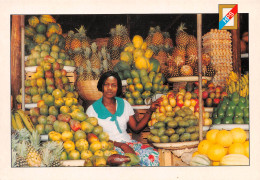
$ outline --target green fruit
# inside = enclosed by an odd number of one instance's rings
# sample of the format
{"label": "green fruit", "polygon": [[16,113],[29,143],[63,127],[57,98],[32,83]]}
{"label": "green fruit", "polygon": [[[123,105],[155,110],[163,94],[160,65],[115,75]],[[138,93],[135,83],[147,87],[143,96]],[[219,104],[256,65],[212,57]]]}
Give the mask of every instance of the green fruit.
{"label": "green fruit", "polygon": [[166,130],[165,127],[160,127],[158,130],[158,134],[156,134],[160,137],[163,136]]}
{"label": "green fruit", "polygon": [[246,108],[246,104],[241,102],[239,102],[237,106],[242,110],[245,108]]}
{"label": "green fruit", "polygon": [[49,115],[53,115],[57,117],[59,113],[57,108],[54,106],[50,106],[49,109]]}
{"label": "green fruit", "polygon": [[234,110],[236,106],[236,104],[232,101],[230,101],[228,105],[227,110],[230,109]]}
{"label": "green fruit", "polygon": [[123,70],[123,77],[124,79],[131,78],[131,74],[129,70],[125,70],[124,72]]}
{"label": "green fruit", "polygon": [[170,142],[174,143],[179,141],[179,134],[172,134],[174,135],[170,136]]}
{"label": "green fruit", "polygon": [[144,105],[144,100],[140,97],[135,100],[135,105]]}
{"label": "green fruit", "polygon": [[235,116],[234,119],[234,124],[244,124],[244,122],[243,118],[239,116]]}
{"label": "green fruit", "polygon": [[233,124],[233,116],[231,117],[227,117],[223,118],[221,122],[223,123],[221,124]]}
{"label": "green fruit", "polygon": [[168,128],[165,132],[165,135],[170,136],[174,134],[175,132],[176,131],[172,128]]}
{"label": "green fruit", "polygon": [[46,32],[47,28],[45,24],[41,23],[37,24],[37,25],[35,29],[37,33],[45,34],[44,33]]}
{"label": "green fruit", "polygon": [[185,133],[185,128],[181,127],[180,127],[176,129],[176,133],[180,135],[184,133]]}
{"label": "green fruit", "polygon": [[80,139],[86,139],[87,135],[86,134],[83,130],[79,130],[75,132],[74,135],[74,140],[75,142]]}
{"label": "green fruit", "polygon": [[214,118],[213,120],[213,124],[221,124],[222,118]]}
{"label": "green fruit", "polygon": [[188,133],[192,133],[196,132],[196,130],[195,126],[191,126],[191,127],[186,128],[186,132]]}
{"label": "green fruit", "polygon": [[45,127],[45,134],[47,134],[52,131],[54,130],[53,125],[49,124],[46,124]]}
{"label": "green fruit", "polygon": [[135,99],[137,99],[141,97],[141,95],[140,91],[135,90],[135,91],[132,92],[132,97]]}
{"label": "green fruit", "polygon": [[160,137],[156,135],[152,137],[151,136],[151,141],[155,143],[160,143]]}
{"label": "green fruit", "polygon": [[191,140],[192,141],[199,140],[199,133],[195,132],[196,133],[192,133],[190,138]]}
{"label": "green fruit", "polygon": [[145,76],[141,76],[141,83],[145,85],[145,84],[150,82],[151,83],[150,79],[147,75]]}
{"label": "green fruit", "polygon": [[[127,62],[123,61],[119,61],[114,67],[113,70],[117,72],[121,71],[130,70],[131,68],[129,64]],[[131,74],[132,76],[132,73]]]}
{"label": "green fruit", "polygon": [[159,84],[162,79],[162,73],[157,73],[154,78],[153,80],[153,84]]}
{"label": "green fruit", "polygon": [[130,159],[130,162],[128,162],[127,161],[126,166],[135,166],[139,164],[140,163],[140,159],[139,156],[135,155],[137,154],[130,153],[126,153],[123,155],[130,157],[131,161]]}
{"label": "green fruit", "polygon": [[36,33],[36,32],[33,27],[29,26],[27,26],[26,25],[25,29],[24,33],[25,31],[25,36],[29,37],[33,37]]}
{"label": "green fruit", "polygon": [[128,98],[132,98],[132,96],[131,92],[127,91],[125,94],[125,96],[128,100]]}
{"label": "green fruit", "polygon": [[174,118],[172,116],[168,116],[164,119],[164,123],[168,123],[170,121],[174,121]]}
{"label": "green fruit", "polygon": [[160,142],[163,143],[168,143],[169,141],[169,137],[166,135],[162,135],[160,138]]}
{"label": "green fruit", "polygon": [[143,92],[143,85],[141,83],[137,83],[136,85],[135,83],[135,90],[142,92]]}
{"label": "green fruit", "polygon": [[159,89],[159,84],[154,83],[152,87],[152,92],[154,93],[158,91]]}
{"label": "green fruit", "polygon": [[137,70],[132,70],[130,71],[132,78],[140,78],[139,74]]}
{"label": "green fruit", "polygon": [[180,140],[181,142],[190,141],[191,138],[191,134],[189,133],[184,133],[180,136]]}
{"label": "green fruit", "polygon": [[176,128],[178,126],[178,122],[175,120],[170,120],[172,121],[168,121],[167,126],[170,128]]}
{"label": "green fruit", "polygon": [[158,122],[156,122],[153,126],[153,127],[158,129],[162,127],[166,128],[165,127],[165,123],[160,121]]}
{"label": "green fruit", "polygon": [[227,109],[225,116],[228,117],[233,117],[234,115],[234,110],[230,109]]}
{"label": "green fruit", "polygon": [[47,110],[49,109],[47,105],[44,105],[40,107],[40,114],[42,115],[46,115],[47,116],[49,111]]}
{"label": "green fruit", "polygon": [[190,119],[186,121],[189,123],[189,126],[194,126],[198,124],[198,120],[197,120]]}
{"label": "green fruit", "polygon": [[243,110],[241,110],[241,108],[237,106],[235,109],[235,114],[234,115],[236,116],[243,117]]}
{"label": "green fruit", "polygon": [[158,134],[158,129],[150,129],[151,134],[155,136],[159,135]]}
{"label": "green fruit", "polygon": [[239,102],[239,98],[240,98],[238,93],[236,92],[235,91],[232,95],[231,99],[232,101],[233,102],[237,105]]}
{"label": "green fruit", "polygon": [[173,119],[177,122],[183,120],[183,117],[179,116],[175,113],[175,114],[178,116]]}
{"label": "green fruit", "polygon": [[128,101],[130,105],[134,105],[135,103],[134,104],[134,99],[132,98],[127,98],[127,102]]}
{"label": "green fruit", "polygon": [[245,104],[244,103],[246,102],[246,98],[244,97],[240,97],[239,99],[239,103]]}
{"label": "green fruit", "polygon": [[138,77],[134,78],[133,79],[133,84],[136,84],[134,85],[139,84],[141,83],[141,82],[140,78],[136,78]]}
{"label": "green fruit", "polygon": [[225,114],[225,111],[224,110],[220,108],[218,111],[218,118],[224,118]]}
{"label": "green fruit", "polygon": [[187,121],[181,120],[182,121],[178,121],[178,125],[181,127],[189,127],[189,123]]}
{"label": "green fruit", "polygon": [[249,118],[248,117],[244,117],[244,122],[245,124],[249,124]]}
{"label": "green fruit", "polygon": [[98,136],[99,140],[102,141],[108,141],[109,140],[109,136],[107,132],[101,132]]}
{"label": "green fruit", "polygon": [[160,64],[158,60],[153,58],[151,58],[149,59],[150,65],[150,69],[149,67],[150,71],[152,71],[158,73],[160,69]]}
{"label": "green fruit", "polygon": [[41,116],[38,116],[37,120],[39,124],[43,124],[46,125],[47,123],[47,116],[43,115],[39,115]]}
{"label": "green fruit", "polygon": [[156,74],[156,73],[157,72],[151,71],[148,76],[150,80],[150,82],[153,82],[153,80]]}
{"label": "green fruit", "polygon": [[93,134],[98,135],[102,132],[103,132],[103,127],[98,125],[99,126],[95,126],[92,132]]}
{"label": "green fruit", "polygon": [[128,85],[134,84],[133,83],[133,79],[131,78],[127,78],[126,80]]}
{"label": "green fruit", "polygon": [[145,99],[151,96],[151,92],[149,91],[144,91],[141,96],[144,100]]}
{"label": "green fruit", "polygon": [[244,108],[243,111],[244,117],[249,118],[249,109],[248,108]]}
{"label": "green fruit", "polygon": [[36,127],[35,127],[39,134],[41,135],[45,134],[45,125],[43,124],[37,124]]}
{"label": "green fruit", "polygon": [[55,33],[51,34],[51,35],[48,39],[48,40],[50,43],[55,45],[58,44],[59,40],[59,35]]}

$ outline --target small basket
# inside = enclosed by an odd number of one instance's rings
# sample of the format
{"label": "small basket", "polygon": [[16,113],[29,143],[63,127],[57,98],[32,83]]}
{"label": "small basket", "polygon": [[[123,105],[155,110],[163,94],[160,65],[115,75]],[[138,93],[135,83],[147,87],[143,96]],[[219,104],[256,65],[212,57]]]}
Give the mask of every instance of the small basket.
{"label": "small basket", "polygon": [[87,101],[94,101],[100,99],[102,96],[102,92],[98,91],[97,86],[98,80],[86,80],[84,81],[77,81],[77,89],[80,96],[82,98]]}

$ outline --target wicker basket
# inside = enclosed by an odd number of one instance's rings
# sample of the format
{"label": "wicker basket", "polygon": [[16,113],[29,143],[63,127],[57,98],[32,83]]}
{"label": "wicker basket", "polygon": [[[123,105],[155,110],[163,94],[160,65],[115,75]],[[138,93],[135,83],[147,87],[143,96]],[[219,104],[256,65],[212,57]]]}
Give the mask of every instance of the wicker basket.
{"label": "wicker basket", "polygon": [[98,80],[86,80],[84,81],[77,81],[77,89],[79,94],[81,98],[87,101],[94,101],[100,99],[102,96],[102,92],[98,91],[97,86]]}

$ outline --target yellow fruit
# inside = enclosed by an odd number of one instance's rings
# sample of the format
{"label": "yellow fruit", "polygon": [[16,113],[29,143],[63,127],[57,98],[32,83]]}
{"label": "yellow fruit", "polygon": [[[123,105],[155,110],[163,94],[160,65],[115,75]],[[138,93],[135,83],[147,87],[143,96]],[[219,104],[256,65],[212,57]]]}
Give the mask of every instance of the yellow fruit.
{"label": "yellow fruit", "polygon": [[192,156],[193,157],[199,154],[199,152],[197,151],[193,153]]}
{"label": "yellow fruit", "polygon": [[147,43],[145,42],[144,41],[141,47],[141,49],[146,50],[147,48]]}
{"label": "yellow fruit", "polygon": [[245,152],[245,148],[243,144],[241,143],[234,143],[230,145],[228,150],[228,154],[239,154],[246,155]]}
{"label": "yellow fruit", "polygon": [[133,40],[133,44],[135,48],[141,48],[141,47],[143,43],[143,39],[140,35],[136,35],[134,36],[132,42]]}
{"label": "yellow fruit", "polygon": [[211,143],[215,144],[216,142],[216,134],[220,131],[216,129],[211,129],[213,130],[209,130],[206,135],[206,139],[210,141]]}
{"label": "yellow fruit", "polygon": [[138,57],[137,57],[135,61],[135,65],[136,69],[141,70],[142,69],[146,69],[147,70],[150,66],[149,60],[145,57],[144,56],[140,56]]}
{"label": "yellow fruit", "polygon": [[135,61],[138,57],[139,57],[144,55],[144,51],[141,49],[135,49],[133,52],[133,57]]}
{"label": "yellow fruit", "polygon": [[198,148],[199,155],[200,154],[205,154],[206,155],[208,151],[209,147],[213,144],[209,141],[207,140],[203,140],[199,143]]}
{"label": "yellow fruit", "polygon": [[87,140],[85,139],[80,139],[76,141],[76,149],[80,151],[81,152],[85,150],[88,150],[89,145]]}
{"label": "yellow fruit", "polygon": [[152,50],[148,48],[145,52],[145,54],[144,54],[146,58],[150,59],[153,55],[153,51]]}
{"label": "yellow fruit", "polygon": [[216,143],[217,143],[223,146],[224,147],[228,147],[232,144],[233,140],[233,138],[231,132],[226,130],[221,130],[217,133],[216,138]]}
{"label": "yellow fruit", "polygon": [[72,140],[73,139],[73,135],[71,131],[65,131],[61,134],[61,138],[63,142],[67,141],[68,140]]}
{"label": "yellow fruit", "polygon": [[75,145],[73,141],[69,140],[67,141],[65,141],[63,145],[66,152],[69,153],[70,151],[75,150]]}
{"label": "yellow fruit", "polygon": [[90,150],[94,153],[99,150],[101,150],[102,146],[100,141],[94,141],[94,142],[90,144],[89,150]]}
{"label": "yellow fruit", "polygon": [[115,150],[110,150],[111,154],[114,155],[112,154],[117,154],[119,153]]}
{"label": "yellow fruit", "polygon": [[49,132],[48,137],[51,141],[60,141],[62,137],[63,136],[59,133],[54,131],[50,131],[52,132]]}
{"label": "yellow fruit", "polygon": [[219,166],[220,164],[220,162],[218,161],[213,161],[212,164],[212,166]]}
{"label": "yellow fruit", "polygon": [[222,165],[226,166],[225,165],[231,166],[238,165],[249,165],[249,158],[243,155],[239,154],[229,154],[225,156],[221,159],[220,164],[220,165],[224,166]]}
{"label": "yellow fruit", "polygon": [[93,156],[93,153],[89,150],[85,150],[81,152],[81,159],[84,159],[85,160]]}
{"label": "yellow fruit", "polygon": [[214,144],[210,146],[208,150],[207,154],[210,160],[215,161],[220,161],[226,154],[225,148],[222,146],[218,144]]}
{"label": "yellow fruit", "polygon": [[247,136],[245,131],[241,128],[235,128],[230,131],[232,135],[233,139],[233,142],[236,143],[244,143],[246,140]]}
{"label": "yellow fruit", "polygon": [[245,154],[248,158],[249,156],[249,141],[245,141],[243,144],[245,149]]}
{"label": "yellow fruit", "polygon": [[102,150],[98,150],[93,154],[99,156],[104,156],[104,154]]}

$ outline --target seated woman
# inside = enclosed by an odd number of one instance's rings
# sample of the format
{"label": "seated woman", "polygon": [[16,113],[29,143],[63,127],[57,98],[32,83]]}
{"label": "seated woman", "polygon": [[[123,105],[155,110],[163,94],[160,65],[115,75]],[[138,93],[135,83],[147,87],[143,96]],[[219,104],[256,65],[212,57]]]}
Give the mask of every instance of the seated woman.
{"label": "seated woman", "polygon": [[119,76],[116,72],[109,71],[101,75],[97,87],[99,91],[103,92],[103,97],[96,101],[88,108],[86,113],[90,117],[96,117],[100,126],[102,126],[104,131],[108,133],[111,141],[113,141],[117,151],[122,155],[125,153],[134,153],[140,157],[140,166],[159,166],[159,154],[157,150],[149,146],[146,146],[136,141],[131,139],[130,135],[126,131],[128,125],[135,132],[140,132],[147,124],[151,116],[152,112],[156,110],[159,105],[159,100],[153,102],[142,119],[138,123],[134,116],[134,111],[130,104],[125,100],[119,97],[122,95],[122,85],[121,80]]}

